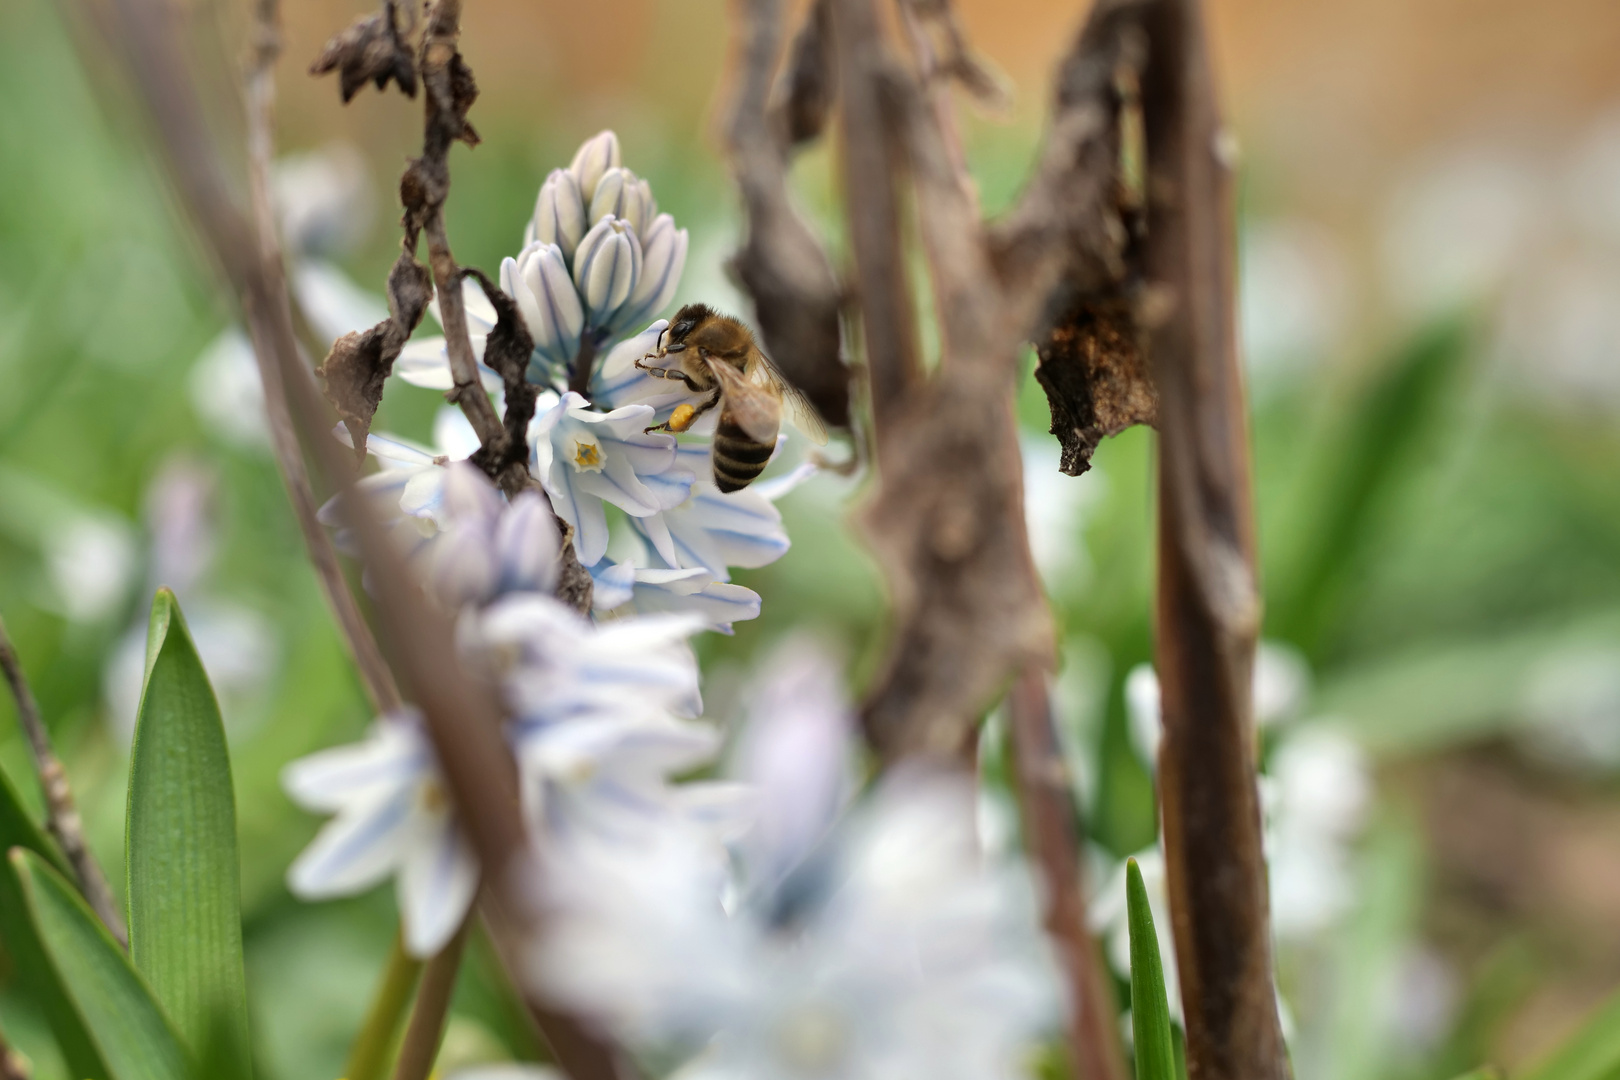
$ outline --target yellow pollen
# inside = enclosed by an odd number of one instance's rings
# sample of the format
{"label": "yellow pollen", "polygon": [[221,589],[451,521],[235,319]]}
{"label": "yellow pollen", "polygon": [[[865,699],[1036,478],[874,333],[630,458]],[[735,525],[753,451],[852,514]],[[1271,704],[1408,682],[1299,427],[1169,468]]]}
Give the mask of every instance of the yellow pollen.
{"label": "yellow pollen", "polygon": [[575,438],[573,461],[577,469],[599,471],[603,466],[603,456],[600,446],[596,442],[583,439]]}
{"label": "yellow pollen", "polygon": [[689,404],[681,404],[674,409],[668,422],[668,429],[675,432],[686,432],[691,425],[696,415],[696,408]]}

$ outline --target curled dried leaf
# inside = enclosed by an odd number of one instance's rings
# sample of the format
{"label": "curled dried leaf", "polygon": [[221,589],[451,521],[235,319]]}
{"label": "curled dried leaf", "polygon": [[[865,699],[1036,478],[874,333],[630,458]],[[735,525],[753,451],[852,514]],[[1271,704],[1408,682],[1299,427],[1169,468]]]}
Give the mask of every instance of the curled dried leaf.
{"label": "curled dried leaf", "polygon": [[346,104],[369,81],[382,91],[390,80],[394,80],[408,97],[415,97],[417,85],[417,74],[411,51],[400,29],[395,0],[386,0],[380,12],[359,18],[347,28],[329,40],[310,68],[310,73],[317,76],[338,70],[341,96]]}
{"label": "curled dried leaf", "polygon": [[[529,483],[527,430],[535,412],[539,387],[527,381],[527,368],[533,348],[532,338],[513,300],[480,270],[469,268],[464,273],[475,277],[497,314],[497,323],[487,337],[483,361],[502,377],[505,402],[502,438],[483,444],[472,457],[473,462],[488,473],[509,495],[514,495]],[[483,393],[482,386],[475,386],[472,392]]]}
{"label": "curled dried leaf", "polygon": [[325,392],[347,428],[358,457],[364,458],[370,426],[383,394],[386,380],[403,346],[420,321],[431,297],[431,275],[409,253],[403,251],[390,272],[388,286],[390,318],[364,331],[352,332],[338,339],[317,372],[325,381]]}
{"label": "curled dried leaf", "polygon": [[1095,447],[1104,439],[1137,424],[1155,424],[1159,400],[1141,344],[1137,306],[1124,296],[1112,293],[1082,298],[1053,327],[1038,348],[1039,364],[1035,373],[1048,398],[1052,416],[1051,432],[1061,443],[1060,470],[1076,477],[1087,470]]}

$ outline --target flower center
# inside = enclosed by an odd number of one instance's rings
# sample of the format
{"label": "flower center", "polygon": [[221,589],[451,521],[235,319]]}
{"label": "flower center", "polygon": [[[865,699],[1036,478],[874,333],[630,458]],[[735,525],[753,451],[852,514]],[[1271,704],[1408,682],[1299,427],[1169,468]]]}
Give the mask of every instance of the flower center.
{"label": "flower center", "polygon": [[418,800],[422,809],[430,813],[439,813],[449,806],[448,795],[439,781],[433,777],[422,781],[418,791]]}
{"label": "flower center", "polygon": [[792,1008],[782,1017],[776,1032],[778,1045],[786,1063],[799,1072],[810,1075],[831,1074],[837,1072],[846,1055],[848,1039],[844,1019],[834,1010],[821,1002],[809,1002]]}
{"label": "flower center", "polygon": [[575,434],[573,438],[573,448],[571,459],[577,471],[599,472],[603,469],[605,458],[601,445],[594,437],[583,434]]}

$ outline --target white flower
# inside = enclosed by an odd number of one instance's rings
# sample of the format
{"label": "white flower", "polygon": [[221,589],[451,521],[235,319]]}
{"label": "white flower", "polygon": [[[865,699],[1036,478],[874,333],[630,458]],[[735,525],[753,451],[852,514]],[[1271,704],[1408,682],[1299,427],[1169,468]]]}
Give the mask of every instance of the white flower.
{"label": "white flower", "polygon": [[639,280],[643,255],[639,238],[629,222],[604,214],[588,231],[576,250],[573,265],[573,280],[592,327],[606,327],[631,295]]}
{"label": "white flower", "polygon": [[[685,499],[694,479],[690,473],[678,467],[675,441],[670,435],[644,432],[654,421],[651,406],[630,404],[607,413],[594,412],[584,398],[570,390],[550,409],[537,416],[530,428],[533,473],[541,479],[558,514],[574,526],[576,547],[581,563],[590,567],[603,558],[609,541],[603,501],[610,502],[636,519],[659,513]],[[660,553],[672,560],[675,549],[666,543]]]}
{"label": "white flower", "polygon": [[675,405],[691,400],[691,394],[679,382],[656,377],[636,366],[636,362],[655,352],[661,335],[668,325],[667,320],[660,319],[652,323],[636,336],[624,339],[608,351],[598,362],[590,385],[590,399],[601,408],[612,409],[631,404],[644,404],[653,408],[655,417],[661,421],[668,418]]}
{"label": "white flower", "polygon": [[[465,459],[479,448],[478,438],[463,414],[453,406],[443,406],[434,417],[434,447],[425,447],[413,441],[375,431],[367,437],[367,452],[379,463],[380,471],[358,479],[355,486],[362,494],[375,498],[385,506],[395,505],[422,538],[432,538],[447,524],[442,496],[447,464]],[[324,524],[338,525],[338,497],[334,497],[319,512]],[[335,436],[345,444],[352,445],[346,428],[341,425],[334,429]]]}
{"label": "white flower", "polygon": [[598,221],[605,216],[621,219],[640,236],[647,236],[648,226],[657,215],[656,205],[649,183],[624,167],[613,167],[603,173],[592,196],[586,220]]}
{"label": "white flower", "polygon": [[713,574],[704,568],[666,569],[639,567],[625,563],[616,564],[605,558],[590,569],[596,586],[593,595],[593,608],[598,611],[611,611],[623,608],[638,614],[688,613],[703,617],[709,629],[731,634],[733,622],[758,618],[762,599],[752,590],[733,584],[715,581]]}
{"label": "white flower", "polygon": [[584,326],[584,312],[565,263],[563,251],[554,243],[537,241],[524,249],[517,259],[503,259],[500,275],[502,289],[513,297],[533,341],[528,377],[531,382],[549,386],[554,371],[566,370],[576,359]]}
{"label": "white flower", "polygon": [[569,168],[577,183],[582,198],[587,205],[593,199],[598,183],[607,170],[618,167],[621,163],[621,150],[616,134],[610,130],[605,130],[585,141],[578,149]]}
{"label": "white flower", "polygon": [[[447,391],[455,385],[449,364],[445,337],[441,335],[414,338],[406,344],[393,366],[393,372],[407,383],[429,389]],[[478,282],[470,277],[462,280],[462,301],[468,327],[469,342],[475,357],[482,359],[488,336],[497,323],[497,314]],[[500,392],[504,384],[498,373],[480,363],[478,367],[480,378],[486,390],[492,393]],[[436,321],[442,322],[438,299],[435,295],[428,309]]]}
{"label": "white flower", "polygon": [[[1021,1075],[1022,1057],[1053,1011],[1051,989],[1027,888],[1002,869],[985,867],[973,835],[970,793],[963,784],[915,775],[892,776],[858,812],[828,835],[842,790],[849,718],[833,711],[803,712],[786,725],[767,730],[748,757],[762,779],[785,779],[794,748],[814,751],[809,780],[758,787],[761,820],[777,824],[754,835],[747,868],[758,873],[728,914],[724,905],[725,865],[690,829],[652,830],[638,846],[570,845],[556,849],[547,881],[553,905],[547,947],[533,959],[539,980],[562,1001],[607,1024],[614,1034],[641,1048],[695,1052],[681,1076],[765,1080],[927,1076],[950,1080]],[[813,687],[826,676],[791,674],[788,686]]]}
{"label": "white flower", "polygon": [[283,771],[283,784],[293,800],[309,810],[336,814],[288,870],[288,885],[296,896],[317,899],[357,894],[394,875],[406,946],[411,955],[425,957],[439,951],[459,926],[476,892],[478,873],[476,859],[457,826],[430,745],[414,712],[383,716],[364,743],[324,751],[292,763]]}
{"label": "white flower", "polygon": [[612,322],[613,329],[628,329],[650,318],[673,301],[684,268],[689,246],[688,230],[675,228],[673,217],[666,213],[658,215],[644,231],[637,230],[642,252],[641,270],[634,289]]}
{"label": "white flower", "polygon": [[[675,491],[660,494],[668,506],[659,513],[632,518],[631,524],[670,568],[705,568],[720,582],[730,581],[729,567],[759,568],[778,560],[791,546],[774,501],[816,471],[809,465],[775,480],[757,482],[740,491],[723,495],[713,484],[709,445],[682,446],[677,453],[679,470],[696,476],[685,498],[674,500]],[[662,478],[653,478],[650,483],[657,487]]]}
{"label": "white flower", "polygon": [[556,169],[551,172],[540,188],[533,216],[526,227],[524,242],[525,249],[537,242],[558,246],[564,260],[569,263],[587,227],[588,220],[578,181],[570,170]]}
{"label": "white flower", "polygon": [[454,607],[486,603],[508,592],[551,593],[558,577],[559,536],[549,503],[536,491],[525,491],[508,503],[480,470],[465,462],[448,467],[444,483],[444,499],[449,525],[434,547],[432,574],[437,593],[444,602]]}

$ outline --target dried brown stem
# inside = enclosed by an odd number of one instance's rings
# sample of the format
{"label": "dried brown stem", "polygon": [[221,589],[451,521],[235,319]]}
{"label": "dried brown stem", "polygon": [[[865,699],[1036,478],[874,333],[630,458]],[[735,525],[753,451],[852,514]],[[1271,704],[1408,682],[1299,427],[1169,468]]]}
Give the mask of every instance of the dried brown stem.
{"label": "dried brown stem", "polygon": [[907,278],[898,186],[904,176],[904,155],[887,122],[881,88],[883,75],[892,65],[872,0],[829,0],[839,87],[840,145],[850,244],[854,259],[855,283],[873,412],[879,431],[886,427],[921,375],[914,305]]}
{"label": "dried brown stem", "polygon": [[461,927],[440,952],[427,962],[422,973],[415,1002],[393,1075],[393,1080],[428,1080],[442,1039],[451,997],[472,921],[470,913]]}
{"label": "dried brown stem", "polygon": [[119,904],[98,864],[86,846],[82,822],[62,763],[55,753],[38,706],[3,621],[0,619],[0,668],[11,690],[44,796],[47,829],[59,845],[73,870],[82,894],[112,935],[126,948],[128,939]]}
{"label": "dried brown stem", "polygon": [[[313,568],[375,709],[386,713],[401,706],[398,688],[342,570],[329,533],[317,519],[318,507],[288,410],[281,374],[255,336],[254,353],[262,384],[273,449]],[[256,0],[252,49],[245,79],[249,191],[262,273],[270,280],[282,280],[281,287],[270,290],[285,297],[284,265],[269,187],[273,156],[274,64],[280,50],[279,0]]]}
{"label": "dried brown stem", "polygon": [[[849,373],[841,355],[840,313],[842,294],[822,244],[793,206],[787,184],[787,157],[791,141],[810,137],[824,119],[825,101],[804,101],[804,95],[825,94],[830,73],[814,67],[826,59],[823,43],[801,39],[782,114],[773,121],[768,104],[782,38],[782,0],[748,0],[743,17],[742,70],[727,132],[732,169],[747,211],[748,231],[744,246],[733,255],[729,265],[753,300],[764,346],[786,378],[805,393],[828,424],[841,427],[849,425]],[[827,9],[823,0],[808,13],[806,34],[823,32]]]}
{"label": "dried brown stem", "polygon": [[1196,1080],[1285,1080],[1290,1069],[1279,1026],[1273,979],[1251,708],[1251,671],[1261,609],[1257,586],[1247,427],[1234,327],[1235,228],[1230,165],[1218,111],[1201,6],[1196,0],[1158,0],[1143,17],[1149,48],[1141,86],[1148,170],[1145,268],[1151,282],[1169,298],[1165,316],[1148,329],[1149,353],[1160,398],[1158,583],[1156,650],[1165,733],[1160,752],[1159,779],[1169,894],[1185,1015],[1189,1075]]}
{"label": "dried brown stem", "polygon": [[[359,541],[365,563],[376,585],[380,629],[395,671],[404,674],[405,696],[420,707],[450,794],[491,887],[484,905],[507,963],[520,964],[538,935],[538,915],[529,902],[533,861],[521,815],[515,768],[501,734],[502,712],[493,688],[470,677],[460,664],[449,618],[426,603],[400,552],[368,503],[352,491],[353,462],[329,436],[332,417],[299,353],[282,280],[265,274],[253,225],[231,199],[222,166],[203,119],[188,65],[179,50],[169,14],[154,12],[136,0],[115,0],[105,33],[108,46],[125,59],[137,91],[156,124],[165,161],[203,239],[235,288],[258,347],[275,361],[283,381],[294,426],[324,474],[341,488],[343,510]],[[530,1005],[562,1068],[575,1080],[616,1080],[622,1071],[611,1049],[534,997]]]}
{"label": "dried brown stem", "polygon": [[1072,784],[1055,730],[1045,672],[1037,668],[1026,668],[1015,682],[1008,699],[1012,756],[1027,847],[1044,883],[1044,925],[1054,944],[1068,991],[1067,1034],[1076,1080],[1129,1080],[1110,977],[1087,922],[1086,889],[1079,852],[1083,841]]}

